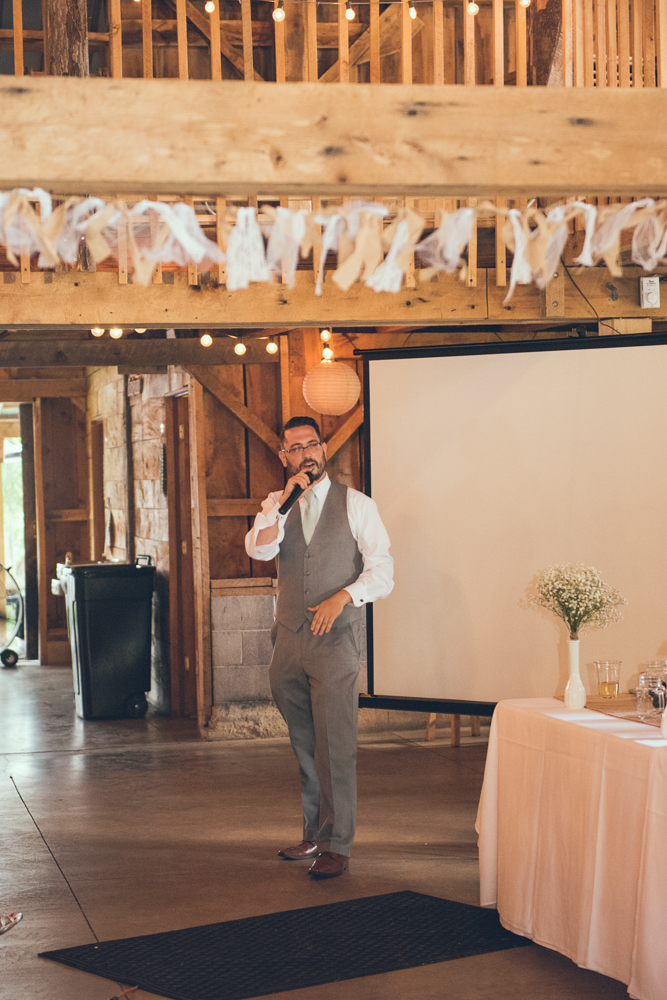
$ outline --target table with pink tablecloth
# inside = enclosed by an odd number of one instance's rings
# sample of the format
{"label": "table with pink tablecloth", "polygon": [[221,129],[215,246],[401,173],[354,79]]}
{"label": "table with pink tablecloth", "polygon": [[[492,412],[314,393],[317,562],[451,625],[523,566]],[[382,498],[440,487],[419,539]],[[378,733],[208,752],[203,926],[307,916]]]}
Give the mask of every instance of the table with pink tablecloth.
{"label": "table with pink tablecloth", "polygon": [[493,716],[478,823],[482,906],[497,906],[503,927],[566,955],[580,966],[626,982],[630,996],[643,1000],[667,1000],[667,742],[655,727],[586,710],[570,711],[559,701],[551,698],[500,701]]}

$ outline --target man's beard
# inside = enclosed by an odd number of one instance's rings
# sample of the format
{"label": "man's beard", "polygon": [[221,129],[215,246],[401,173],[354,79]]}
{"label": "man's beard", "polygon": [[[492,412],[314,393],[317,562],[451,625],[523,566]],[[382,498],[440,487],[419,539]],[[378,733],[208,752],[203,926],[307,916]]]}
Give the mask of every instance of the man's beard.
{"label": "man's beard", "polygon": [[299,472],[304,471],[308,472],[313,478],[313,482],[319,479],[324,473],[326,466],[326,459],[324,455],[319,463],[315,458],[304,458],[297,467],[290,460],[288,469],[290,477],[295,475]]}

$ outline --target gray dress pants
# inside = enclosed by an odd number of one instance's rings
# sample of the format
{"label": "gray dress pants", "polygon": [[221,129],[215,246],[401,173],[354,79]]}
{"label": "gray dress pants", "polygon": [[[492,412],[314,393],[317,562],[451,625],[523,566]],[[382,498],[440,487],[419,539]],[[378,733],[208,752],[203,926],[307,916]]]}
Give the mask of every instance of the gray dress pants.
{"label": "gray dress pants", "polygon": [[357,683],[360,661],[360,621],[333,628],[327,635],[313,636],[308,621],[295,633],[276,621],[272,630],[274,649],[269,674],[272,693],[276,704],[287,724],[292,747],[299,763],[304,820],[303,840],[320,843],[329,842],[331,851],[349,856],[354,835],[356,818],[356,768],[358,705]]}

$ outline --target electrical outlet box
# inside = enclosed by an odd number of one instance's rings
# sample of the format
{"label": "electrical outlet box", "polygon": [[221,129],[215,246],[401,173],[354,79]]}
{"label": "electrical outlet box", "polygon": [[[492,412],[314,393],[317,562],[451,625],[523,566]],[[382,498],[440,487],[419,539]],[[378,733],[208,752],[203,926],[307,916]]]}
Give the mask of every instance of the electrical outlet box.
{"label": "electrical outlet box", "polygon": [[640,277],[640,302],[641,308],[655,309],[660,307],[660,287],[659,276]]}

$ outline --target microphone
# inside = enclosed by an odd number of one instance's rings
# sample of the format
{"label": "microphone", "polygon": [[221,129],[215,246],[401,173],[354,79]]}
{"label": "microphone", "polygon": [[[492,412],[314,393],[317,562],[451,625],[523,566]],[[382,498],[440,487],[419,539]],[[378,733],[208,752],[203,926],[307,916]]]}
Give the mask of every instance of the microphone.
{"label": "microphone", "polygon": [[[279,513],[283,515],[288,513],[299,498],[303,494],[304,490],[301,486],[297,485],[292,492],[279,509]],[[309,479],[311,484],[315,481],[315,477],[312,473],[307,471],[306,474]]]}

